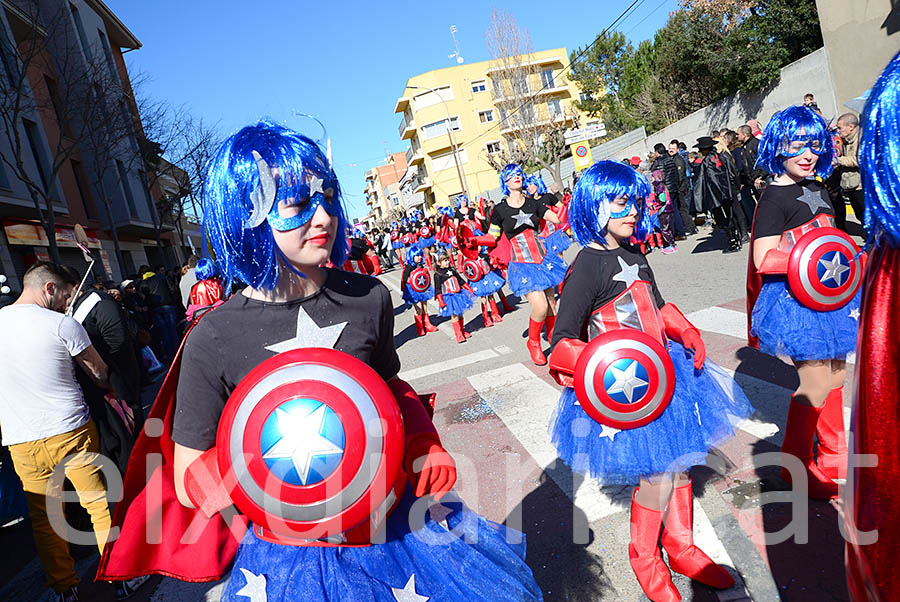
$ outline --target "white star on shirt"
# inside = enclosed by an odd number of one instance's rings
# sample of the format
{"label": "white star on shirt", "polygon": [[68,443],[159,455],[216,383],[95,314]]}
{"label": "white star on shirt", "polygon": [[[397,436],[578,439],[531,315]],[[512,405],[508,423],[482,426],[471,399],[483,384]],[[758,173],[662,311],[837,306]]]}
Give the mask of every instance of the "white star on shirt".
{"label": "white star on shirt", "polygon": [[306,485],[312,460],[316,457],[341,454],[343,450],[321,434],[327,408],[326,404],[322,404],[310,413],[302,416],[290,413],[279,408],[275,410],[281,437],[270,449],[263,454],[263,459],[281,459],[286,458],[291,460],[298,474],[303,485]]}
{"label": "white star on shirt", "polygon": [[860,314],[860,312],[858,308],[853,308],[852,310],[851,308],[849,315],[852,319],[859,320]]}
{"label": "white star on shirt", "polygon": [[824,259],[820,259],[819,263],[825,268],[825,272],[819,281],[823,283],[831,278],[839,286],[843,283],[842,275],[846,272],[850,270],[850,267],[845,265],[841,262],[841,256],[839,253],[835,253],[832,261],[827,261]]}
{"label": "white star on shirt", "polygon": [[524,225],[532,226],[532,220],[533,214],[531,213],[526,214],[520,208],[519,213],[511,217],[516,221],[514,228],[517,228]]}
{"label": "white star on shirt", "polygon": [[415,574],[413,573],[410,577],[404,588],[391,588],[396,601],[399,602],[427,602],[429,597],[418,594],[415,589]]}
{"label": "white star on shirt", "polygon": [[600,426],[602,429],[599,437],[602,438],[607,437],[611,442],[615,440],[614,439],[615,435],[622,431],[621,430],[604,424]]}
{"label": "white star on shirt", "polygon": [[633,360],[625,370],[620,370],[614,366],[609,366],[615,378],[615,383],[606,391],[610,394],[622,392],[625,396],[630,404],[633,401],[634,389],[648,384],[648,382],[641,379],[636,376],[637,361]]}
{"label": "white star on shirt", "polygon": [[627,264],[621,256],[618,256],[617,258],[621,268],[620,272],[613,276],[613,280],[619,281],[625,283],[626,287],[630,287],[635,281],[640,279],[639,273],[640,265],[636,264],[631,265]]}
{"label": "white star on shirt", "polygon": [[809,188],[804,186],[802,195],[796,199],[806,204],[809,208],[811,213],[815,215],[818,208],[828,209],[830,206],[822,197],[821,192],[814,192]]}
{"label": "white star on shirt", "polygon": [[264,575],[257,575],[241,567],[241,571],[246,581],[245,587],[235,593],[238,595],[250,598],[250,602],[267,602],[266,585],[266,579]]}
{"label": "white star on shirt", "polygon": [[311,318],[301,306],[298,311],[296,334],[293,338],[282,341],[265,347],[266,349],[275,353],[280,353],[294,349],[314,347],[332,349],[348,322],[344,322],[320,328]]}

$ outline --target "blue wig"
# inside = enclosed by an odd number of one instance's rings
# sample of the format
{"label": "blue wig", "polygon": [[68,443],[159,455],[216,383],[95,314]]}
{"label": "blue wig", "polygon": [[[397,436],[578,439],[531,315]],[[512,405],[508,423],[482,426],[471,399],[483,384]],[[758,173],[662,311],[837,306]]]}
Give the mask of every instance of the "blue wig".
{"label": "blue wig", "polygon": [[[826,123],[820,114],[804,106],[792,106],[775,114],[766,126],[759,148],[756,165],[774,175],[784,174],[785,149],[792,140],[807,139],[818,142],[821,146],[821,152],[817,154],[816,174],[823,178],[829,177],[833,169],[832,164],[835,152],[833,139]],[[804,134],[800,134],[800,129],[804,130]]]}
{"label": "blue wig", "polygon": [[538,173],[527,176],[524,183],[527,189],[528,186],[533,185],[537,186],[537,194],[541,195],[547,193],[547,188],[540,174]]}
{"label": "blue wig", "polygon": [[865,192],[865,226],[872,241],[881,234],[893,247],[900,247],[900,53],[891,60],[872,89],[862,115],[862,128],[859,155],[859,162],[863,188]]}
{"label": "blue wig", "polygon": [[456,208],[461,208],[464,202],[468,205],[468,199],[466,195],[464,194],[458,194],[454,199],[454,201]]}
{"label": "blue wig", "polygon": [[424,254],[422,248],[417,245],[419,244],[414,244],[409,247],[407,254],[408,259],[413,263],[420,263],[424,261]]}
{"label": "blue wig", "polygon": [[522,176],[524,186],[525,173],[518,164],[510,163],[503,168],[500,173],[500,184],[501,190],[504,195],[509,195],[510,192],[505,181],[516,175]]}
{"label": "blue wig", "polygon": [[317,176],[325,181],[325,187],[334,189],[329,213],[338,219],[336,235],[330,258],[334,265],[343,265],[347,254],[346,230],[347,223],[337,179],[323,152],[314,141],[288,128],[266,121],[245,127],[225,140],[208,163],[204,191],[204,230],[221,273],[229,287],[233,281],[240,281],[258,289],[273,289],[277,283],[282,261],[291,271],[297,272],[283,260],[277,260],[281,253],[274,241],[271,227],[266,220],[254,227],[247,227],[248,218],[255,208],[250,196],[261,187],[259,167],[251,152],[256,151],[274,172],[278,199],[288,197],[301,198],[310,193],[302,174]]}
{"label": "blue wig", "polygon": [[651,192],[650,185],[642,174],[630,166],[616,161],[603,160],[595,163],[583,172],[575,186],[569,208],[569,223],[577,241],[583,246],[594,242],[606,246],[606,227],[611,215],[610,202],[622,195],[638,204],[638,212],[634,235],[639,240],[643,240],[651,230],[649,214],[646,210],[645,200]]}
{"label": "blue wig", "polygon": [[201,258],[198,262],[195,269],[195,275],[198,281],[201,280],[206,280],[214,277],[218,275],[218,271],[217,267],[213,261],[207,258]]}

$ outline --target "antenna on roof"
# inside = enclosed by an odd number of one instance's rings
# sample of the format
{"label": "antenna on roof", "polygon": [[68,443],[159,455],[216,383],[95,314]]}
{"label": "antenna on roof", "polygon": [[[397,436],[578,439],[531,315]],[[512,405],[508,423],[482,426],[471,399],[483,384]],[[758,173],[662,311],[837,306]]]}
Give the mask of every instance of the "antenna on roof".
{"label": "antenna on roof", "polygon": [[460,55],[458,42],[455,37],[455,33],[458,31],[455,25],[451,25],[449,29],[454,43],[455,51],[453,54],[448,55],[448,58],[455,58],[457,63],[461,65],[464,61],[464,58]]}

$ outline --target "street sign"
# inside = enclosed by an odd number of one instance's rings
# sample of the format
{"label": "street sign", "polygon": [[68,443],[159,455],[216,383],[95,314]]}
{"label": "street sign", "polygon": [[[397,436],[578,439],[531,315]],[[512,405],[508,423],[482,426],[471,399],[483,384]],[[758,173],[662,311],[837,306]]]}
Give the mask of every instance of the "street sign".
{"label": "street sign", "polygon": [[575,169],[580,171],[589,167],[592,163],[591,149],[589,143],[585,142],[581,142],[570,145],[573,157]]}
{"label": "street sign", "polygon": [[566,144],[572,144],[605,136],[607,132],[604,124],[600,123],[582,128],[566,131],[564,134]]}

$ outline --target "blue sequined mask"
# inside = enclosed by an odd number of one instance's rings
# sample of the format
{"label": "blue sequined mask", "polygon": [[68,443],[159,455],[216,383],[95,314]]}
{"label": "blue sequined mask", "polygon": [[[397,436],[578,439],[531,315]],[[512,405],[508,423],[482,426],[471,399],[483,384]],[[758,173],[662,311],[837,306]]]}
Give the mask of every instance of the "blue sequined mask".
{"label": "blue sequined mask", "polygon": [[[333,189],[331,182],[326,182],[315,176],[311,176],[309,184],[304,184],[295,188],[291,187],[279,188],[275,201],[268,215],[267,220],[272,228],[282,232],[292,230],[303,226],[312,218],[319,206],[323,207],[329,215],[336,217],[341,213],[333,197],[330,201],[324,194],[324,190]],[[285,216],[281,213],[296,211],[295,215]],[[295,192],[297,196],[287,196]]]}
{"label": "blue sequined mask", "polygon": [[825,146],[822,139],[818,137],[799,134],[790,139],[786,135],[783,140],[780,152],[780,156],[790,158],[798,156],[804,153],[808,147],[815,156],[820,156],[825,150]]}
{"label": "blue sequined mask", "polygon": [[621,211],[610,213],[610,219],[618,219],[626,217],[630,214],[634,207],[639,215],[640,213],[643,201],[642,199],[637,199],[634,197],[629,197],[625,205]]}

